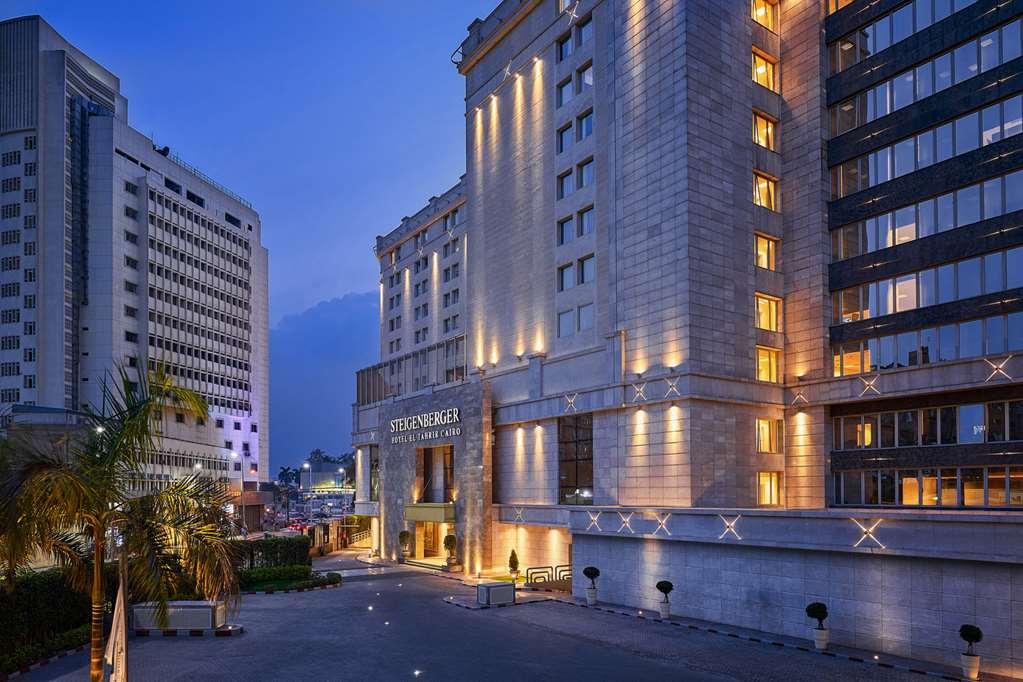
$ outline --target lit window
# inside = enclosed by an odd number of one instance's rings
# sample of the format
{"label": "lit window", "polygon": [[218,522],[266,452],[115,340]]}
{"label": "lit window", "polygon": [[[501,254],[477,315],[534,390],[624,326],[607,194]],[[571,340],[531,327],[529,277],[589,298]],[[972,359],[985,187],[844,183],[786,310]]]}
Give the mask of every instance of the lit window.
{"label": "lit window", "polygon": [[775,73],[776,65],[759,54],[755,52],[752,55],[752,78],[754,82],[772,91],[776,91],[776,75]]}
{"label": "lit window", "polygon": [[782,452],[782,430],[783,422],[779,419],[774,419],[756,418],[756,447],[758,453],[775,454]]}
{"label": "lit window", "polygon": [[755,294],[756,322],[756,328],[774,332],[778,331],[779,305],[779,299],[759,293]]}
{"label": "lit window", "polygon": [[753,20],[772,31],[776,31],[776,5],[768,0],[751,0],[751,13]]}
{"label": "lit window", "polygon": [[753,112],[753,141],[758,145],[773,151],[776,149],[775,144],[775,122],[759,113]]}
{"label": "lit window", "polygon": [[755,250],[756,266],[762,268],[773,271],[776,269],[776,240],[757,234],[755,237]]}
{"label": "lit window", "polygon": [[757,504],[763,506],[776,506],[780,504],[780,498],[781,472],[757,472],[757,479],[758,486],[757,499]]}
{"label": "lit window", "polygon": [[761,346],[756,346],[756,364],[757,380],[772,383],[778,383],[779,377],[779,350]]}
{"label": "lit window", "polygon": [[753,201],[755,205],[763,207],[773,211],[777,211],[776,195],[777,189],[777,182],[769,177],[757,173],[753,173]]}

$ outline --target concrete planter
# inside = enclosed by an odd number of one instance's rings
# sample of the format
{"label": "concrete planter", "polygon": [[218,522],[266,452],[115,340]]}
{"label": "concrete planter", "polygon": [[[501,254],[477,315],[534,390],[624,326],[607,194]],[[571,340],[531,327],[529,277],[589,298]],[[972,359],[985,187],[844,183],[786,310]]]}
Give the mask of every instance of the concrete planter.
{"label": "concrete planter", "polygon": [[824,650],[827,648],[829,637],[829,632],[827,629],[813,628],[814,638],[814,642],[816,650]]}
{"label": "concrete planter", "polygon": [[153,630],[158,629],[215,629],[226,625],[226,606],[224,602],[198,601],[175,601],[167,603],[168,617],[166,625],[159,624],[157,618],[157,607],[155,603],[140,603],[132,607],[132,628]]}
{"label": "concrete planter", "polygon": [[668,601],[664,601],[659,603],[660,618],[663,620],[667,620],[670,619],[671,615],[670,613],[671,609],[670,603]]}
{"label": "concrete planter", "polygon": [[593,587],[585,587],[586,595],[586,601],[588,606],[595,606],[597,603],[597,589]]}
{"label": "concrete planter", "polygon": [[980,666],[980,655],[962,653],[961,656],[961,665],[963,677],[970,680],[976,680],[979,678]]}

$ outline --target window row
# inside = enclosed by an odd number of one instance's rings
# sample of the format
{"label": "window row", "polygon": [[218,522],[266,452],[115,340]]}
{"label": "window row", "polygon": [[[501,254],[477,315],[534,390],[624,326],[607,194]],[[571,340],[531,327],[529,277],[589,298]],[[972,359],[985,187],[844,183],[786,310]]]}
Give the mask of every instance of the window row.
{"label": "window row", "polygon": [[236,276],[199,257],[193,256],[170,245],[149,237],[148,244],[151,254],[159,254],[167,256],[170,260],[175,260],[189,267],[193,267],[200,272],[207,273],[229,285],[235,286],[246,291],[250,291],[251,287],[248,279]]}
{"label": "window row", "polygon": [[559,108],[569,103],[574,97],[582,94],[592,88],[594,84],[594,72],[592,62],[576,70],[574,75],[569,77],[558,84],[556,88],[556,104]]}
{"label": "window row", "polygon": [[849,288],[833,293],[833,324],[851,322],[1011,289],[1023,286],[1023,247],[1017,247],[924,270]]}
{"label": "window row", "polygon": [[[150,201],[170,211],[172,215],[177,215],[183,220],[190,222],[197,226],[208,230],[222,239],[247,251],[251,250],[249,240],[220,225],[215,221],[195,212],[171,198],[151,189],[148,195]],[[240,227],[240,221],[229,214],[225,213],[225,219],[236,227]],[[197,239],[204,239],[197,235],[193,236]]]}
{"label": "window row", "polygon": [[569,216],[557,222],[557,245],[561,246],[593,233],[595,228],[595,213],[593,205],[576,212],[575,216]]}
{"label": "window row", "polygon": [[558,62],[565,60],[573,54],[576,48],[580,47],[589,41],[593,36],[593,23],[591,18],[587,18],[576,22],[574,34],[571,30],[556,42],[556,51]]}
{"label": "window row", "polygon": [[578,285],[582,285],[590,283],[595,280],[595,272],[596,262],[594,254],[590,254],[579,259],[574,262],[559,266],[557,270],[557,289],[559,292],[568,290]]}
{"label": "window row", "polygon": [[[845,36],[828,46],[829,55],[830,75],[837,73],[893,45],[962,9],[973,4],[977,0],[914,0]],[[853,0],[828,0],[832,12],[848,4]]]}
{"label": "window row", "polygon": [[831,235],[833,261],[842,260],[882,249],[1023,209],[1023,169],[913,204],[834,230]]}
{"label": "window row", "polygon": [[829,111],[831,135],[836,136],[877,119],[1018,57],[1023,53],[1021,42],[1021,20],[1016,20],[957,47],[952,50],[921,64],[831,107]]}
{"label": "window row", "polygon": [[[212,286],[208,286],[169,268],[150,262],[148,266],[149,273],[185,287],[197,292],[202,296],[218,300],[226,304],[246,311],[250,310],[250,305],[247,300],[234,296]],[[125,255],[126,265],[133,269],[138,269],[138,262]],[[133,266],[129,261],[134,262]]]}
{"label": "window row", "polygon": [[876,470],[835,472],[834,477],[834,500],[837,505],[980,507],[1023,507],[1023,466],[999,466],[994,467],[952,467],[898,470]]}
{"label": "window row", "polygon": [[187,244],[196,246],[201,251],[211,253],[216,257],[221,259],[228,265],[233,265],[246,271],[252,271],[247,257],[237,255],[227,248],[220,246],[162,218],[153,213],[149,213],[148,220],[149,224],[165,232],[169,235],[181,239]]}
{"label": "window row", "polygon": [[594,306],[592,303],[579,306],[577,308],[564,311],[558,313],[557,322],[557,333],[559,338],[565,338],[574,335],[575,333],[585,331],[593,328],[594,324]]}
{"label": "window row", "polygon": [[833,418],[833,447],[837,450],[845,450],[967,444],[1023,440],[1023,401],[1000,401],[996,402],[954,405]]}
{"label": "window row", "polygon": [[593,185],[595,180],[595,164],[592,158],[578,164],[575,169],[564,172],[557,177],[557,199],[563,199],[569,197],[576,191]]}
{"label": "window row", "polygon": [[832,198],[840,198],[991,144],[1023,132],[1023,96],[1016,96],[959,117],[954,120],[870,153],[847,161],[831,168]]}
{"label": "window row", "polygon": [[560,154],[566,151],[572,146],[573,142],[578,143],[590,137],[593,133],[593,112],[591,110],[576,117],[574,125],[570,122],[558,129],[556,133],[556,152]]}
{"label": "window row", "polygon": [[853,376],[858,374],[987,356],[1013,351],[1023,351],[1023,313],[1012,313],[1006,316],[1002,315],[862,340],[843,343],[833,347],[833,376]]}

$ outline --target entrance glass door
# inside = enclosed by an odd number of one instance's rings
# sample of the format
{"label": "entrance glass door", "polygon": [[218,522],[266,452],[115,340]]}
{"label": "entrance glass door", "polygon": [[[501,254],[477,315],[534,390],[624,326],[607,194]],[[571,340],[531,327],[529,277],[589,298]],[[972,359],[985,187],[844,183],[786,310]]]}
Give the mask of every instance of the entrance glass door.
{"label": "entrance glass door", "polygon": [[423,540],[423,553],[424,557],[439,557],[438,524],[433,522],[423,522],[424,527]]}

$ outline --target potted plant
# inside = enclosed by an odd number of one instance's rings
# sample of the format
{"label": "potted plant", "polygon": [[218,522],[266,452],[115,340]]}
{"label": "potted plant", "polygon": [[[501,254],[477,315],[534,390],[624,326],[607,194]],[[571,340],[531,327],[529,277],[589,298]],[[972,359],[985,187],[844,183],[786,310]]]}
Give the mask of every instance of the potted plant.
{"label": "potted plant", "polygon": [[670,604],[668,594],[673,591],[673,583],[667,580],[663,580],[656,583],[656,589],[664,595],[664,599],[659,603],[660,615],[661,619],[666,620],[670,619]]}
{"label": "potted plant", "polygon": [[407,551],[411,536],[410,532],[407,530],[403,530],[399,532],[398,538],[400,547],[398,559],[399,563],[404,563],[405,559],[405,554]]}
{"label": "potted plant", "polygon": [[457,564],[457,560],[455,556],[455,552],[457,544],[456,536],[452,534],[449,534],[444,537],[443,544],[444,549],[448,552],[447,565],[451,567]]}
{"label": "potted plant", "polygon": [[824,621],[828,616],[828,611],[826,605],[820,602],[813,602],[807,606],[805,610],[808,617],[818,621],[817,627],[813,629],[815,648],[818,650],[825,650],[828,644],[828,631],[824,625]]}
{"label": "potted plant", "polygon": [[509,574],[511,575],[513,584],[517,583],[519,572],[519,561],[515,549],[512,549],[508,561]]}
{"label": "potted plant", "polygon": [[599,577],[600,573],[599,569],[593,566],[588,566],[583,569],[583,575],[591,581],[591,586],[586,588],[586,600],[588,606],[594,606],[597,602],[597,590],[595,580]]}
{"label": "potted plant", "polygon": [[961,654],[961,665],[963,677],[970,680],[977,680],[979,676],[980,666],[980,656],[974,653],[973,646],[983,640],[983,635],[982,631],[978,626],[971,624],[963,624],[959,630],[959,635],[967,644],[967,651]]}

